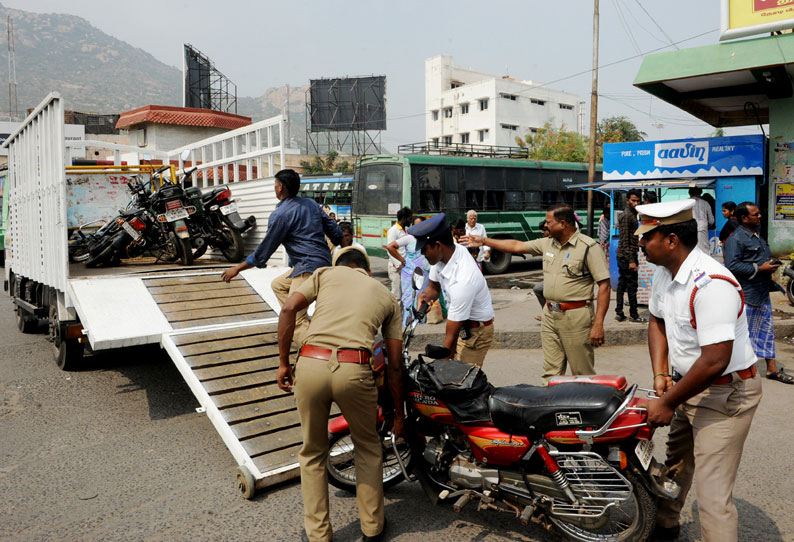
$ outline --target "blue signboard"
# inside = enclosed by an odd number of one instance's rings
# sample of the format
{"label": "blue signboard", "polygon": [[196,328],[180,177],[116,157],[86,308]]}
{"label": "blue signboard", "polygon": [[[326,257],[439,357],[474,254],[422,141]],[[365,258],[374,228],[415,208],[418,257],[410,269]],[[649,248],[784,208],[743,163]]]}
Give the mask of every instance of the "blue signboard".
{"label": "blue signboard", "polygon": [[615,143],[604,143],[603,148],[603,177],[604,181],[651,179],[685,178],[763,175],[764,161],[764,143],[762,135],[748,135],[711,138]]}

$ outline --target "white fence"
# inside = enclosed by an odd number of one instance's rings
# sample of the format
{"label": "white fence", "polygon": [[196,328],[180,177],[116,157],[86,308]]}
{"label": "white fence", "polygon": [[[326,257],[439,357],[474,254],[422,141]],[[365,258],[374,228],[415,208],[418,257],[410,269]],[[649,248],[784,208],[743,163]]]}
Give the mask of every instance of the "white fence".
{"label": "white fence", "polygon": [[[51,93],[25,120],[18,130],[9,136],[2,146],[9,148],[9,169],[6,181],[9,185],[9,219],[6,252],[6,275],[11,268],[18,274],[55,288],[67,295],[68,261],[67,207],[65,184],[64,106],[59,93]],[[67,296],[66,304],[71,305]]]}

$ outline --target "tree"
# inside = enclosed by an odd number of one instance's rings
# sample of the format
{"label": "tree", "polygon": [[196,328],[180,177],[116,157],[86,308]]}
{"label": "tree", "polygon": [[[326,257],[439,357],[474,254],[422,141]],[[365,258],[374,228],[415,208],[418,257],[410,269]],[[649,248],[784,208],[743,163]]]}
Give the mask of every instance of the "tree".
{"label": "tree", "polygon": [[346,173],[351,173],[352,169],[348,161],[344,160],[337,162],[339,155],[338,151],[331,149],[326,153],[325,158],[319,155],[313,157],[311,161],[301,160],[300,165],[304,174],[328,174],[337,172]]}
{"label": "tree", "polygon": [[708,137],[724,137],[725,133],[723,128],[719,127],[714,130]]}
{"label": "tree", "polygon": [[528,134],[523,141],[517,137],[516,141],[518,145],[529,149],[528,159],[573,162],[584,162],[588,161],[587,144],[587,138],[576,132],[566,130],[564,125],[559,129],[555,128],[548,122],[534,134]]}
{"label": "tree", "polygon": [[639,130],[633,122],[624,116],[616,116],[603,119],[598,123],[597,130],[597,141],[599,146],[605,143],[628,142],[644,141],[647,134]]}

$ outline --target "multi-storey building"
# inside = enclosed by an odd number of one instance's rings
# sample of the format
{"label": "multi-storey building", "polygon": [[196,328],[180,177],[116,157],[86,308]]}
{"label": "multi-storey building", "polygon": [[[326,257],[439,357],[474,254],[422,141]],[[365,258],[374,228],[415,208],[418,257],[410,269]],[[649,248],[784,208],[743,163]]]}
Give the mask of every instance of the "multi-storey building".
{"label": "multi-storey building", "polygon": [[549,89],[534,81],[520,81],[510,77],[500,77],[453,65],[453,56],[442,54],[425,60],[426,140],[438,144],[464,143],[515,146],[515,136],[523,137],[535,132],[547,122],[557,128],[563,127],[576,132],[579,128],[579,96],[569,93]]}

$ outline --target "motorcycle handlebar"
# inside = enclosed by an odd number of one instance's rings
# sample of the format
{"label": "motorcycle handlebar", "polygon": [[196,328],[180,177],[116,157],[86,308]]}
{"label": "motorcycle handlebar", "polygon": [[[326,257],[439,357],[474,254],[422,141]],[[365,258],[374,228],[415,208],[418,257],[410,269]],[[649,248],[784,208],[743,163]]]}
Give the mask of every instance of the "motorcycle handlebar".
{"label": "motorcycle handlebar", "polygon": [[416,313],[417,319],[423,319],[426,315],[429,309],[429,306],[427,302],[422,302],[418,309],[417,308]]}

